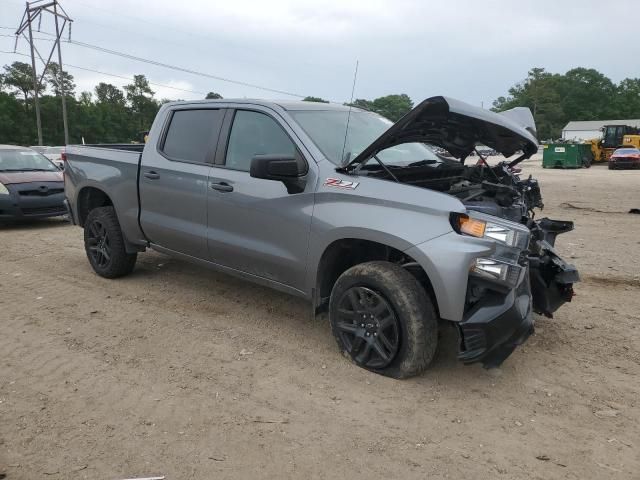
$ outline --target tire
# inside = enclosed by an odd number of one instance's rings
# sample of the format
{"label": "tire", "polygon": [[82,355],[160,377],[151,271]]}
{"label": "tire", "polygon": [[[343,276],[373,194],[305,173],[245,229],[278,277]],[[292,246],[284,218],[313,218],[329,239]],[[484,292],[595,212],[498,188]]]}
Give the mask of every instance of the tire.
{"label": "tire", "polygon": [[398,265],[383,261],[372,261],[351,267],[338,278],[331,293],[329,311],[332,331],[341,351],[360,367],[392,378],[406,378],[420,374],[429,366],[436,352],[438,336],[438,320],[433,303],[423,288],[412,274]]}
{"label": "tire", "polygon": [[131,273],[135,265],[137,257],[136,253],[130,254],[126,252],[124,240],[114,207],[99,207],[91,210],[84,224],[84,240],[86,253],[93,270],[99,275],[106,278],[117,278]]}

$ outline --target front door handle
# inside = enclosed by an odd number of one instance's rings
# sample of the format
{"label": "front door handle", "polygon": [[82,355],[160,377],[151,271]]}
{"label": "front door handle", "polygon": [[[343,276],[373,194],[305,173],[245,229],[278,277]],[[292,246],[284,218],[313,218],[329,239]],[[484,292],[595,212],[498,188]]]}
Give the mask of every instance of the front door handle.
{"label": "front door handle", "polygon": [[153,171],[149,171],[144,173],[144,177],[149,178],[147,179],[155,180],[160,178],[160,176],[157,172]]}
{"label": "front door handle", "polygon": [[225,182],[220,182],[218,183],[211,183],[210,186],[213,189],[222,192],[232,192],[233,190],[233,186]]}

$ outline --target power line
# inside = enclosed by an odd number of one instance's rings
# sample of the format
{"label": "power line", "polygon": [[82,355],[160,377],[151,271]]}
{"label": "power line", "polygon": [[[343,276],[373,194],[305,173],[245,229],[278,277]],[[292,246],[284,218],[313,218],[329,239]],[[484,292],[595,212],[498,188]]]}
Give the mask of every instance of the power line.
{"label": "power line", "polygon": [[[195,75],[220,81],[280,94],[301,98],[307,97],[300,94],[272,88],[219,76],[182,67],[124,53],[84,42],[73,40],[62,40],[63,42],[82,47],[136,61]],[[33,37],[38,40],[53,41],[52,39]],[[14,35],[0,34],[0,37],[12,37]],[[39,32],[43,34],[50,35],[46,32]]]}
{"label": "power line", "polygon": [[306,96],[301,94],[266,87],[251,83],[232,79],[173,65],[116,51],[88,43],[73,40],[68,43],[95,50],[101,52],[137,61],[178,71],[216,80],[243,86],[286,95],[301,98]]}
{"label": "power line", "polygon": [[[122,79],[130,81],[134,81],[134,79],[130,77],[125,76],[101,71],[79,66],[66,63],[65,65],[72,68],[108,76]],[[157,87],[166,88],[195,94],[206,95],[206,92],[196,91],[190,90],[172,86],[149,81],[149,84]],[[9,54],[13,54],[28,57],[29,55],[19,52],[12,52],[0,50],[0,53]]]}
{"label": "power line", "polygon": [[[74,65],[67,63],[66,65],[73,68],[86,71],[91,72],[122,79],[130,81],[134,81],[133,78],[115,74],[100,71]],[[197,94],[206,95],[206,92],[196,91],[191,90],[153,82],[148,81],[149,84],[154,86],[171,89],[179,91]]]}

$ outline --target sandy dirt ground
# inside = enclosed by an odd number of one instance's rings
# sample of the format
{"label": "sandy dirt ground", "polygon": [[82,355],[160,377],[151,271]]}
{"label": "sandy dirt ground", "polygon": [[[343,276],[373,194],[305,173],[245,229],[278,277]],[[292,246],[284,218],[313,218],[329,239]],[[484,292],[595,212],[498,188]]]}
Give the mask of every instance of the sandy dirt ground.
{"label": "sandy dirt ground", "polygon": [[0,479],[114,479],[166,475],[166,479],[265,478],[638,479],[640,462],[640,216],[626,213],[631,207],[640,208],[640,172],[610,171],[601,166],[575,171],[543,170],[536,159],[525,162],[524,171],[540,179],[546,204],[543,215],[576,221],[576,230],[558,238],[559,251],[579,267],[583,276],[574,302],[562,308],[553,319],[537,318],[537,332],[499,368],[488,371],[478,366],[464,366],[455,361],[456,337],[446,329],[436,361],[424,375],[401,382],[360,370],[338,354],[327,321],[311,320],[308,305],[300,300],[150,252],[140,255],[134,275],[111,282],[93,274],[83,252],[81,230],[58,219],[0,228]]}

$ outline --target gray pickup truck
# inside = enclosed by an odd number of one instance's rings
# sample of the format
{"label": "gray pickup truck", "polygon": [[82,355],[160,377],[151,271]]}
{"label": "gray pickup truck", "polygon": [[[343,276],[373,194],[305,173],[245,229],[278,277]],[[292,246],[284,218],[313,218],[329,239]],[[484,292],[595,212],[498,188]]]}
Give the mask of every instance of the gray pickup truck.
{"label": "gray pickup truck", "polygon": [[[147,248],[222,271],[311,300],[314,315],[327,311],[338,347],[362,368],[397,378],[418,374],[432,362],[438,342],[438,329],[444,321],[453,322],[459,333],[459,359],[466,363],[481,361],[486,367],[497,366],[533,332],[533,312],[549,316],[572,296],[578,272],[554,252],[555,235],[573,229],[573,223],[548,219],[534,220],[534,209],[543,207],[538,183],[533,178],[521,179],[516,164],[538,151],[531,111],[521,108],[497,114],[442,96],[426,99],[395,124],[374,113],[334,104],[245,100],[194,101],[164,104],[158,113],[145,145],[92,145],[68,147],[65,186],[67,204],[73,223],[84,228],[85,250],[95,273],[111,279],[132,272],[137,254]],[[490,167],[475,146],[483,145],[514,159]],[[468,167],[463,163],[470,155],[478,162]]]}

